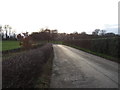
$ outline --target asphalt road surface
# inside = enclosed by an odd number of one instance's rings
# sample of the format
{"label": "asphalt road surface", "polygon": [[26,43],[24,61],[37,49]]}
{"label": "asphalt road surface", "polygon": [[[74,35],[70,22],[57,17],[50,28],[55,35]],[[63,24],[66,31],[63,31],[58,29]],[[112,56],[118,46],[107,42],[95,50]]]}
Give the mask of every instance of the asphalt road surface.
{"label": "asphalt road surface", "polygon": [[87,53],[64,45],[55,44],[53,45],[54,51],[54,55],[55,55],[53,63],[53,68],[51,82],[50,87],[53,88],[118,88],[118,64],[109,60],[107,60],[103,58]]}

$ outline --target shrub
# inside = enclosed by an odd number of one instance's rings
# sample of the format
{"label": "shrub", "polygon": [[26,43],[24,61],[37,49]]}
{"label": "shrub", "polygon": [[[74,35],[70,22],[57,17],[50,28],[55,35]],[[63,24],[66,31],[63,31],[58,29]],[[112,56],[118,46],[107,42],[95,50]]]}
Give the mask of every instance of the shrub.
{"label": "shrub", "polygon": [[28,32],[22,34],[25,36],[23,36],[20,34],[17,35],[17,39],[20,41],[19,45],[23,47],[22,48],[26,49],[30,49],[32,46],[32,41],[29,35],[28,36]]}
{"label": "shrub", "polygon": [[40,48],[35,49],[28,51],[26,52],[28,53],[23,53],[20,55],[10,58],[6,60],[2,61],[3,76],[2,77],[2,87],[5,88],[27,88],[25,87],[29,88],[34,87],[34,83],[38,76],[40,76],[42,72],[42,68],[45,63],[46,63],[50,56],[53,52],[52,44],[46,44],[46,45]]}
{"label": "shrub", "polygon": [[115,37],[117,38],[100,38],[96,39],[82,40],[67,40],[62,43],[66,44],[73,45],[77,46],[81,48],[83,48],[96,52],[108,55],[113,57],[120,58],[120,46],[119,48],[120,44],[120,37]]}

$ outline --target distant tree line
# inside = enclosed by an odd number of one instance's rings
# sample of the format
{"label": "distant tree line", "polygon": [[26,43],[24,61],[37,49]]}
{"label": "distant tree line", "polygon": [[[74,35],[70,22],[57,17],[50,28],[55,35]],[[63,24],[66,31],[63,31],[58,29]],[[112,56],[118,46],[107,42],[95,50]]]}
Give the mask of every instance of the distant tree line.
{"label": "distant tree line", "polygon": [[0,25],[0,39],[5,40],[16,40],[16,35],[15,30],[12,30],[12,27],[9,25],[3,25],[5,26]]}
{"label": "distant tree line", "polygon": [[108,38],[120,36],[113,33],[106,33],[106,30],[95,29],[92,33],[93,34],[88,34],[85,32],[77,33],[79,32],[74,32],[69,34],[65,33],[59,33],[57,34],[57,38],[55,39],[60,40],[64,40],[62,41],[67,40],[75,40],[88,39],[101,38]]}
{"label": "distant tree line", "polygon": [[[106,30],[95,29],[92,33],[93,34],[88,34],[85,32],[77,33],[79,32],[74,32],[69,34],[65,33],[58,33],[58,30],[54,29],[56,30],[52,30],[47,28],[46,29],[42,29],[38,32],[34,32],[28,36],[31,37],[32,40],[37,41],[53,41],[57,40],[59,41],[63,40],[61,41],[66,40],[73,40],[86,39],[99,38],[103,38],[114,37],[119,36],[113,33],[106,33]],[[0,38],[3,40],[16,40],[17,36],[15,32],[10,25],[3,25],[5,26],[0,25]],[[20,36],[25,36],[23,35],[22,35]]]}
{"label": "distant tree line", "polygon": [[27,49],[30,49],[34,43],[34,46],[37,42],[44,41],[48,42],[51,41],[55,40],[55,39],[57,36],[57,30],[43,29],[42,28],[40,32],[33,32],[33,33],[29,35],[28,32],[19,34],[17,36],[17,40],[21,41],[20,42],[20,44],[23,48]]}
{"label": "distant tree line", "polygon": [[[57,41],[72,40],[76,40],[87,39],[102,38],[107,38],[115,37],[119,36],[113,33],[106,33],[106,30],[95,29],[92,33],[93,34],[88,34],[85,32],[77,33],[79,32],[74,32],[69,34],[65,33],[58,33],[58,30],[54,29],[56,30],[52,30],[47,28],[46,29],[42,29],[38,32],[33,32],[32,34],[28,35],[28,33],[26,34],[28,38],[29,35],[30,40],[35,41],[48,41],[46,42],[53,41]],[[25,36],[26,38],[25,33],[21,34],[23,35],[19,34],[18,34],[17,38],[20,37],[24,39]],[[20,40],[20,39],[21,38],[17,39]]]}
{"label": "distant tree line", "polygon": [[56,40],[58,32],[57,30],[43,29],[42,28],[40,32],[33,32],[30,36],[32,40],[39,41],[49,41],[47,42],[54,40]]}

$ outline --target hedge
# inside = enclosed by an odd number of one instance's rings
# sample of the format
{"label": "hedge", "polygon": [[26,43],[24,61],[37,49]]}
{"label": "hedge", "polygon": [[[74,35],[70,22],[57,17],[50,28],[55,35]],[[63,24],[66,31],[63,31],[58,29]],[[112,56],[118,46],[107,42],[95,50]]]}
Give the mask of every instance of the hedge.
{"label": "hedge", "polygon": [[43,47],[31,50],[26,53],[22,53],[19,55],[13,57],[6,60],[2,61],[2,87],[5,88],[29,88],[34,87],[35,82],[37,78],[41,75],[42,71],[42,68],[43,66],[47,61],[52,54],[53,53],[53,49],[52,44],[47,44],[43,46]]}
{"label": "hedge", "polygon": [[92,51],[104,54],[117,58],[120,58],[120,37],[116,37],[118,38],[102,38],[94,39],[80,40],[67,40],[62,42],[65,44],[74,45],[80,47],[80,48],[84,48]]}

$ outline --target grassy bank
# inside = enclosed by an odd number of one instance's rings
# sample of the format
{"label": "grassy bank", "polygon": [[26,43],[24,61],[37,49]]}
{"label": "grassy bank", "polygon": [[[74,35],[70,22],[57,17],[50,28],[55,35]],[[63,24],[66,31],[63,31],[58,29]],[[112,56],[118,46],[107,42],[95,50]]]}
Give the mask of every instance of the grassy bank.
{"label": "grassy bank", "polygon": [[42,70],[43,72],[41,76],[37,79],[36,84],[34,88],[50,88],[50,82],[52,73],[52,69],[53,63],[54,53],[52,52],[50,57],[46,64],[44,65]]}

